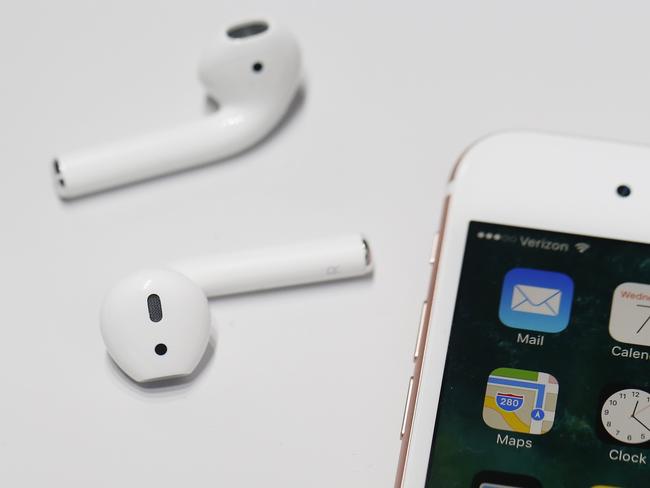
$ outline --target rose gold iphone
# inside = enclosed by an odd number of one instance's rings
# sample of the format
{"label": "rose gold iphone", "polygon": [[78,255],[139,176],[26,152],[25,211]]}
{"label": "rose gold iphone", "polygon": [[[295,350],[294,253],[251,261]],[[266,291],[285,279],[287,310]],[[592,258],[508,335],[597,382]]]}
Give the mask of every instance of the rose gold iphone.
{"label": "rose gold iphone", "polygon": [[464,152],[451,178],[437,246],[434,252],[431,284],[425,302],[402,428],[402,448],[395,487],[402,488],[578,488],[606,487],[637,488],[650,486],[650,205],[650,148],[602,141],[522,132],[498,134],[481,140]]}

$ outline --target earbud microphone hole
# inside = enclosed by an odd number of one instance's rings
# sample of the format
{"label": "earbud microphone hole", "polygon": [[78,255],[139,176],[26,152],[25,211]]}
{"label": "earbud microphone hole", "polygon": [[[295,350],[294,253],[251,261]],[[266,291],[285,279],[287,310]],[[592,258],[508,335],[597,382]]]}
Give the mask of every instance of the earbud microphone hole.
{"label": "earbud microphone hole", "polygon": [[263,69],[263,65],[262,63],[258,61],[253,64],[252,68],[254,72],[261,72]]}
{"label": "earbud microphone hole", "polygon": [[155,353],[160,356],[162,356],[166,354],[167,350],[167,346],[164,344],[160,343],[155,346]]}
{"label": "earbud microphone hole", "polygon": [[160,298],[157,294],[150,294],[147,299],[147,303],[150,320],[155,323],[162,321],[163,315],[162,306]]}

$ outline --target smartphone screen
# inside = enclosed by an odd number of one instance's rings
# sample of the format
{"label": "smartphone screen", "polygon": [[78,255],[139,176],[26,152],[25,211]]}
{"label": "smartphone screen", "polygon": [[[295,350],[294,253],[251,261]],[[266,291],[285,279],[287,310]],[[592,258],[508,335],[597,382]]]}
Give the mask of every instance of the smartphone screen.
{"label": "smartphone screen", "polygon": [[457,296],[426,483],[427,488],[551,488],[608,487],[633,488],[650,486],[650,260],[650,245],[476,222],[470,224]]}

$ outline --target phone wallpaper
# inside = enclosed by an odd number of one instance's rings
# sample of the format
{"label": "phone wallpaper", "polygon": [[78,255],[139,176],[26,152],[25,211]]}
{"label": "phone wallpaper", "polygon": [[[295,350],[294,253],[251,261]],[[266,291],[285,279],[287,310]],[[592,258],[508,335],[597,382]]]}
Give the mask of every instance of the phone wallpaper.
{"label": "phone wallpaper", "polygon": [[458,291],[427,478],[426,488],[590,488],[595,487],[650,488],[650,253],[650,245],[472,222],[469,231]]}

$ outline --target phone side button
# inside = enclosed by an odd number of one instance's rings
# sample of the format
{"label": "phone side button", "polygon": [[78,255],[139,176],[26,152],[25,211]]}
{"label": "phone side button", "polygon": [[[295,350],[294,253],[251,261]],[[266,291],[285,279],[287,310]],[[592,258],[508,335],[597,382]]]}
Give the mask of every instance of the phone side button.
{"label": "phone side button", "polygon": [[405,404],[403,417],[400,435],[401,440],[405,434],[407,426],[407,419],[410,405],[414,380],[414,376],[410,376],[409,384]]}
{"label": "phone side button", "polygon": [[414,354],[414,361],[417,361],[419,357],[419,352],[422,341],[422,336],[424,329],[424,323],[427,311],[428,302],[424,301],[421,308],[420,321],[417,336]]}
{"label": "phone side button", "polygon": [[432,248],[431,254],[429,262],[430,264],[434,264],[436,259],[439,243],[440,232],[436,232],[433,239]]}

